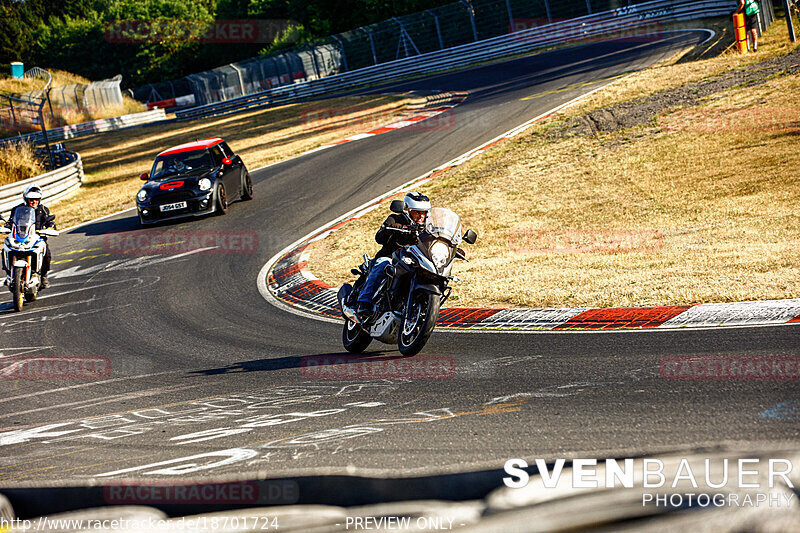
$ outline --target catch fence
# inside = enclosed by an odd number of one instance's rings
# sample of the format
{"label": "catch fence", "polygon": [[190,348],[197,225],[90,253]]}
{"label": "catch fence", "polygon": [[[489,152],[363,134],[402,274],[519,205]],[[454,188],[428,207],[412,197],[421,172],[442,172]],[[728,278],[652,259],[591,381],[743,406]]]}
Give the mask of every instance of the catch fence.
{"label": "catch fence", "polygon": [[[571,32],[570,21],[585,20],[592,22],[604,15],[608,19],[627,17],[631,26],[646,23],[636,11],[651,11],[651,22],[680,19],[674,13],[684,12],[683,20],[732,13],[736,8],[736,0],[697,1],[663,0],[659,2],[630,0],[461,0],[432,9],[396,17],[374,24],[358,28],[265,56],[260,56],[189,76],[180,80],[142,87],[133,93],[139,100],[150,102],[169,100],[191,94],[193,105],[202,106],[228,101],[268,91],[279,91],[296,84],[381,66],[482,42],[495,42],[504,36],[523,35],[539,32],[557,34],[561,25]],[[762,25],[768,26],[773,16],[771,6],[765,6]],[[565,34],[561,42],[575,40],[576,34]]]}

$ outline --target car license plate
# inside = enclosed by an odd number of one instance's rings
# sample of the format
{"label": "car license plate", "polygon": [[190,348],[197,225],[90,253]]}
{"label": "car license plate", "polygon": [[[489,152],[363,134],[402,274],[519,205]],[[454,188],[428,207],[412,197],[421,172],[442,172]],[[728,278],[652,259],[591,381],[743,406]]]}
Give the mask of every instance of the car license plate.
{"label": "car license plate", "polygon": [[184,201],[180,202],[178,202],[169,204],[161,205],[160,208],[161,212],[176,210],[185,208],[188,204]]}

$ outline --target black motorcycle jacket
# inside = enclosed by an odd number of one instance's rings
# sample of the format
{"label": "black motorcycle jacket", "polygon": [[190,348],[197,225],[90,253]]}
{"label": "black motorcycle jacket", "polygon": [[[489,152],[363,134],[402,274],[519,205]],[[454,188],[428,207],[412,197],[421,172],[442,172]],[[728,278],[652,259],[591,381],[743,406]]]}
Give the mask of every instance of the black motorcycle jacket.
{"label": "black motorcycle jacket", "polygon": [[[46,222],[46,218],[50,215],[49,209],[47,207],[40,203],[35,210],[36,222],[36,230],[38,231],[44,228],[51,228],[56,229],[55,221]],[[26,202],[13,207],[5,224],[5,227],[11,229],[15,212],[18,208],[26,206]]]}
{"label": "black motorcycle jacket", "polygon": [[395,214],[390,214],[376,234],[375,239],[377,243],[382,245],[382,247],[375,256],[376,258],[389,257],[397,250],[403,246],[413,244],[417,241],[416,235],[405,234],[387,229],[387,227],[402,228],[408,227],[410,222],[405,215]]}

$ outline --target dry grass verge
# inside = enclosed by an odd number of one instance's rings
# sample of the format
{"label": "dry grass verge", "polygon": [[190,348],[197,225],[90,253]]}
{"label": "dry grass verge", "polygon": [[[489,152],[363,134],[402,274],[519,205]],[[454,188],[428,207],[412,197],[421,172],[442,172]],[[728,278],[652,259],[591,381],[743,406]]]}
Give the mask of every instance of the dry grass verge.
{"label": "dry grass verge", "polygon": [[141,185],[138,175],[149,170],[157,153],[171,146],[203,138],[222,137],[241,155],[248,168],[252,169],[297,155],[309,150],[357,133],[363,133],[401,116],[410,100],[397,97],[382,96],[378,97],[350,97],[285,106],[216,118],[164,124],[87,136],[65,143],[69,150],[81,153],[87,180],[75,195],[57,205],[58,221],[62,228],[85,221],[125,208],[134,206],[135,195]]}
{"label": "dry grass verge", "polygon": [[[451,207],[480,235],[477,245],[466,249],[472,262],[457,265],[457,273],[465,282],[455,285],[452,305],[522,307],[638,306],[786,298],[800,296],[800,262],[797,257],[800,229],[797,206],[800,201],[800,151],[800,75],[777,76],[758,86],[731,89],[704,99],[698,106],[661,115],[656,123],[598,135],[554,139],[549,133],[579,114],[736,68],[746,68],[754,62],[791,49],[781,44],[786,34],[779,20],[761,42],[758,50],[772,50],[764,54],[740,56],[732,52],[710,60],[657,66],[619,81],[561,115],[447,173],[421,188],[436,204]],[[335,285],[352,278],[347,274],[363,251],[374,252],[373,233],[387,213],[382,208],[343,228],[312,251],[310,266],[315,275]]]}
{"label": "dry grass verge", "polygon": [[33,151],[30,146],[24,144],[16,145],[0,146],[0,186],[9,184],[26,179],[30,177],[39,175],[45,172],[44,168],[35,156]]}

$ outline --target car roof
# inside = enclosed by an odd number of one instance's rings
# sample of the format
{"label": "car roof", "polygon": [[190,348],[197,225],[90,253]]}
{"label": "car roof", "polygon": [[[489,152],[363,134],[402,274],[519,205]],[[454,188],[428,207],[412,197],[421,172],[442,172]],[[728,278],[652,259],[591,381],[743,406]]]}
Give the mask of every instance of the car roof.
{"label": "car roof", "polygon": [[196,140],[196,141],[179,145],[166,150],[159,153],[157,157],[166,155],[209,148],[223,142],[223,138],[211,138],[209,139]]}

